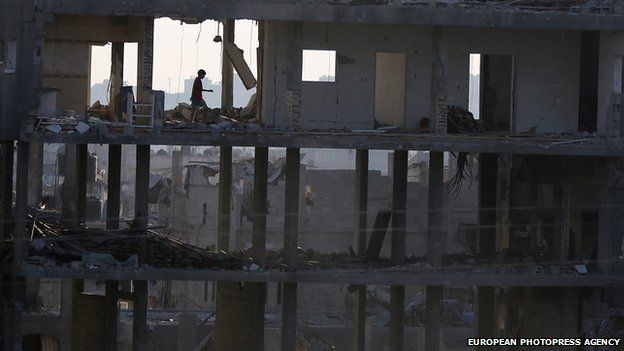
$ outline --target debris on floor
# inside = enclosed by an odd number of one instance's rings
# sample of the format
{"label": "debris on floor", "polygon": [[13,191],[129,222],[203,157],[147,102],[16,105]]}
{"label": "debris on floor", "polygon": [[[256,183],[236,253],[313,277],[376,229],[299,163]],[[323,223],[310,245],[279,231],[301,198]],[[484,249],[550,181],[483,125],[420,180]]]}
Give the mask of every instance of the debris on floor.
{"label": "debris on floor", "polygon": [[147,245],[148,258],[147,265],[153,268],[212,269],[242,270],[242,261],[233,255],[213,252],[190,245],[173,238],[158,233],[149,229],[146,236],[144,231],[137,229],[109,230],[84,228],[75,230],[63,229],[60,218],[56,212],[39,210],[29,215],[30,220],[29,231],[31,233],[30,256],[26,259],[26,263],[48,267],[65,267],[95,269],[139,269],[138,255]]}

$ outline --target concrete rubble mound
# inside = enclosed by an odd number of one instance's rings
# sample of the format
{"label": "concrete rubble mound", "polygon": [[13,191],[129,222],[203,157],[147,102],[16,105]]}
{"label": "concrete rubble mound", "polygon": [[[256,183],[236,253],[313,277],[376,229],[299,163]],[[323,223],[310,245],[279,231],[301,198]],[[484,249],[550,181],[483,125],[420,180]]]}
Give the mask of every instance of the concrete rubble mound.
{"label": "concrete rubble mound", "polygon": [[147,230],[147,236],[144,230],[134,228],[117,230],[92,229],[88,228],[73,230],[68,230],[64,228],[57,212],[45,211],[38,211],[29,215],[31,222],[29,228],[31,234],[30,249],[30,255],[25,261],[30,264],[42,265],[46,267],[65,267],[95,269],[135,269],[139,268],[138,254],[143,250],[148,252],[147,265],[153,268],[179,268],[229,270],[242,270],[241,260],[228,254],[213,252],[193,246],[151,230]]}

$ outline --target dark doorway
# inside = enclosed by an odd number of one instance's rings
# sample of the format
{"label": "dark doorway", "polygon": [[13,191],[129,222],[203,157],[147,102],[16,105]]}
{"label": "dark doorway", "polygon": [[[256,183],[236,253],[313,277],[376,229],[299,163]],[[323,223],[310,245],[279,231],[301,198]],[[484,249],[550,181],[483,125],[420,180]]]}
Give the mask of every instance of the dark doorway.
{"label": "dark doorway", "polygon": [[507,55],[481,55],[480,86],[480,119],[484,121],[487,130],[495,132],[510,132],[511,128],[513,116],[514,76],[514,60],[513,56]]}

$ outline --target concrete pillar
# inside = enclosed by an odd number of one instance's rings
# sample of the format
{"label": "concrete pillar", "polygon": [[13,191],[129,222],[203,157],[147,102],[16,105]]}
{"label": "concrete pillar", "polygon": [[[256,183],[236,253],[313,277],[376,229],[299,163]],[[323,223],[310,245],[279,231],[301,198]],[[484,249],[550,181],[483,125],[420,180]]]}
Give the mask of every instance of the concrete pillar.
{"label": "concrete pillar", "polygon": [[[406,228],[407,176],[407,166],[408,152],[401,150],[395,150],[393,160],[393,172],[392,215],[391,259],[394,264],[401,265],[405,263]],[[390,309],[390,351],[402,351],[404,348],[404,310],[405,290],[405,286],[391,286]]]}
{"label": "concrete pillar", "polygon": [[43,169],[43,143],[39,142],[31,142],[29,149],[29,180],[27,206],[32,207],[36,206],[41,202]]}
{"label": "concrete pillar", "polygon": [[[299,227],[299,202],[300,180],[300,150],[297,148],[287,148],[286,165],[285,196],[284,242],[283,244],[284,262],[290,270],[295,270],[297,266],[298,231]],[[297,283],[284,283],[283,288],[282,315],[282,339],[281,350],[288,351],[296,351],[297,329]]]}
{"label": "concrete pillar", "polygon": [[[136,154],[136,178],[135,201],[135,227],[142,229],[141,234],[144,238],[141,252],[139,252],[139,263],[144,264],[149,264],[149,242],[147,236],[147,229],[149,214],[149,204],[148,200],[149,184],[150,160],[150,145],[137,145]],[[134,289],[133,333],[133,351],[143,351],[147,350],[147,307],[148,298],[147,281],[142,280],[140,281],[133,281]]]}
{"label": "concrete pillar", "polygon": [[75,225],[79,226],[85,223],[86,213],[86,203],[87,183],[88,151],[88,144],[78,144],[76,147],[77,156],[76,177],[76,189],[75,189],[77,198],[76,201],[76,213],[77,217]]}
{"label": "concrete pillar", "polygon": [[[0,224],[0,230],[1,232],[0,239],[7,238],[13,231],[13,175],[14,153],[14,141],[10,140],[8,141],[2,141],[2,162],[0,171],[1,181],[1,188],[0,186],[1,195]],[[0,244],[2,245],[3,241]]]}
{"label": "concrete pillar", "polygon": [[117,281],[107,281],[105,290],[106,298],[106,314],[104,320],[105,325],[104,329],[105,337],[104,351],[117,351],[117,337],[118,329],[117,331],[118,319],[118,304],[117,295],[119,284]]}
{"label": "concrete pillar", "polygon": [[265,122],[264,116],[262,116],[263,107],[262,106],[264,90],[264,70],[265,52],[264,54],[265,46],[265,21],[258,21],[258,47],[256,51],[257,55],[257,70],[256,75],[257,79],[256,94],[256,114],[261,122]]}
{"label": "concrete pillar", "polygon": [[[122,146],[118,144],[109,144],[108,158],[107,203],[106,229],[112,230],[119,229],[120,197],[121,169],[121,160]],[[106,343],[104,347],[106,351],[117,351],[117,346],[118,303],[117,296],[117,292],[119,289],[119,281],[106,281],[106,298],[107,310],[105,336]],[[123,45],[121,45],[122,51],[122,61],[123,59]],[[112,49],[115,52],[115,42]],[[113,59],[115,59],[115,54],[113,54]]]}
{"label": "concrete pillar", "polygon": [[9,327],[8,350],[22,351],[22,341],[24,298],[25,290],[24,279],[19,276],[18,272],[19,266],[26,256],[28,251],[28,241],[26,229],[27,195],[28,197],[28,169],[29,143],[20,141],[18,146],[16,200],[15,213],[15,227],[13,256],[14,264],[13,271],[11,275],[11,308],[8,314],[10,320]]}
{"label": "concrete pillar", "polygon": [[137,80],[137,97],[138,101],[149,101],[149,99],[152,87],[153,69],[153,55],[154,21],[154,17],[143,17],[144,23],[142,37],[138,44]]}
{"label": "concrete pillar", "polygon": [[110,108],[111,116],[115,120],[122,120],[121,112],[122,110],[120,93],[123,85],[124,59],[124,42],[112,42],[111,72],[109,106]]}
{"label": "concrete pillar", "polygon": [[[264,263],[266,247],[267,193],[268,163],[268,147],[255,147],[254,170],[253,214],[252,252],[254,261],[261,267]],[[255,291],[252,301],[253,305],[251,306],[254,313],[250,316],[251,330],[251,339],[256,350],[261,351],[264,349],[264,321],[266,289],[266,283],[252,283],[250,289]]]}
{"label": "concrete pillar", "polygon": [[121,178],[121,162],[122,146],[118,144],[110,144],[109,147],[108,159],[107,202],[107,208],[106,229],[119,229],[120,202]]}
{"label": "concrete pillar", "polygon": [[[222,111],[226,111],[228,109],[233,107],[233,67],[229,57],[225,49],[222,49],[222,90],[221,103]],[[234,44],[235,38],[235,19],[226,19],[222,21],[223,25],[223,42]]]}
{"label": "concrete pillar", "polygon": [[197,319],[197,315],[193,313],[184,313],[179,316],[178,325],[178,351],[194,351],[196,346],[197,346],[198,340]]}
{"label": "concrete pillar", "polygon": [[433,61],[431,87],[432,111],[430,119],[430,132],[438,134],[446,134],[447,130],[447,79],[448,51],[447,44],[443,33],[443,29],[434,26],[433,31],[433,39],[432,43]]}
{"label": "concrete pillar", "polygon": [[232,147],[228,146],[221,146],[220,149],[219,185],[218,225],[217,249],[227,251],[229,250],[230,226],[231,201],[232,177]]}
{"label": "concrete pillar", "polygon": [[[479,254],[486,257],[492,257],[495,251],[496,235],[496,211],[497,189],[497,154],[479,154]],[[494,337],[495,333],[496,314],[495,301],[495,288],[490,286],[486,287],[482,286],[477,288],[477,336],[483,338]]]}
{"label": "concrete pillar", "polygon": [[65,166],[64,173],[65,177],[61,192],[62,198],[62,215],[66,228],[73,229],[80,227],[84,223],[85,215],[86,185],[86,177],[88,152],[86,144],[65,144]]}
{"label": "concrete pillar", "polygon": [[264,264],[265,253],[266,249],[266,226],[267,204],[267,188],[268,166],[268,147],[255,147],[254,173],[253,204],[253,222],[252,249],[254,261],[260,265]]}
{"label": "concrete pillar", "polygon": [[285,106],[286,106],[285,116],[286,124],[297,129],[301,126],[301,110],[302,88],[302,63],[303,41],[303,26],[302,22],[288,22],[288,58],[286,70],[287,80],[287,85]]}
{"label": "concrete pillar", "polygon": [[[354,245],[356,251],[359,256],[365,256],[366,252],[367,236],[368,178],[368,150],[356,150],[356,168],[355,195],[356,203],[355,207],[357,212],[355,218],[356,227]],[[357,287],[353,320],[354,326],[353,351],[366,351],[366,286],[362,285]]]}
{"label": "concrete pillar", "polygon": [[[441,266],[443,254],[445,250],[446,238],[444,227],[444,184],[443,173],[444,167],[443,163],[444,157],[444,152],[430,152],[429,167],[428,196],[428,228],[427,255],[428,261],[432,266],[437,267]],[[425,340],[425,349],[428,351],[440,350],[440,326],[442,310],[442,286],[426,286],[426,317]]]}

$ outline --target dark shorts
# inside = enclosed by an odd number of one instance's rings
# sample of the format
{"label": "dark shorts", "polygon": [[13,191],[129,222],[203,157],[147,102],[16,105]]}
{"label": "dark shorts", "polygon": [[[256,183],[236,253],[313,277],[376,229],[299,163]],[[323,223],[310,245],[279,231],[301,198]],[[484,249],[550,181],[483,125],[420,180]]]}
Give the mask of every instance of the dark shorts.
{"label": "dark shorts", "polygon": [[192,99],[191,102],[191,106],[195,108],[199,108],[203,107],[206,108],[207,106],[206,102],[202,99]]}

